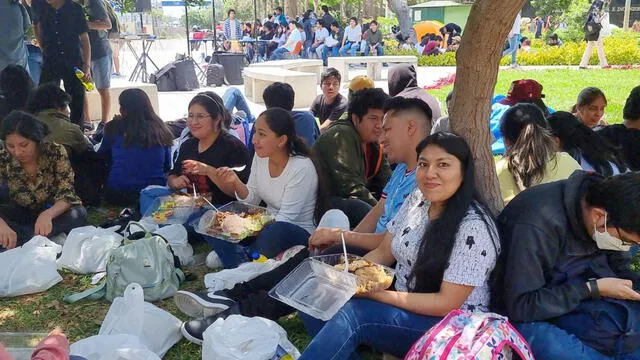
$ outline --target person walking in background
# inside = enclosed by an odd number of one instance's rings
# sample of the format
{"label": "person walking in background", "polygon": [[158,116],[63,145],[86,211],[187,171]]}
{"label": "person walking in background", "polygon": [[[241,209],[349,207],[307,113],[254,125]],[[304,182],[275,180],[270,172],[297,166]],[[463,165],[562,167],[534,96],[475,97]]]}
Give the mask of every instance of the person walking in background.
{"label": "person walking in background", "polygon": [[503,51],[503,57],[511,54],[511,62],[510,67],[514,68],[518,67],[517,62],[517,53],[519,45],[521,30],[521,14],[519,11],[508,37],[508,48]]}
{"label": "person walking in background", "polygon": [[307,10],[303,15],[301,22],[303,26],[303,30],[306,37],[304,43],[303,50],[303,54],[305,57],[309,56],[308,50],[314,42],[313,39],[314,32],[313,31],[314,26],[313,22],[311,18],[312,10]]}
{"label": "person walking in background", "polygon": [[585,35],[585,39],[587,42],[587,46],[583,54],[579,67],[581,69],[586,69],[589,63],[590,58],[595,47],[598,53],[599,63],[602,68],[607,68],[609,67],[604,49],[602,37],[600,35],[602,28],[601,21],[605,15],[604,8],[605,3],[601,0],[594,0],[590,7],[584,27]]}
{"label": "person walking in background", "polygon": [[85,89],[75,73],[76,68],[82,70],[84,74],[84,81],[91,81],[91,47],[88,33],[89,29],[82,6],[70,0],[48,0],[48,4],[42,12],[42,16],[37,26],[36,35],[41,46],[43,54],[43,69],[40,83],[53,82],[59,84],[62,79],[66,91],[71,97],[70,107],[71,111],[70,119],[74,123],[83,126],[83,113],[85,97]]}
{"label": "person walking in background", "polygon": [[542,32],[545,25],[545,21],[540,17],[536,17],[535,26],[535,38],[538,39],[542,38]]}
{"label": "person walking in background", "polygon": [[114,9],[108,1],[102,0],[102,3],[106,10],[109,17],[111,24],[111,28],[108,32],[108,37],[112,52],[113,66],[113,71],[112,75],[117,77],[121,77],[120,68],[120,56],[119,56],[121,48],[120,32],[121,30],[119,21]]}
{"label": "person walking in background", "polygon": [[27,11],[22,4],[16,1],[2,1],[0,4],[0,34],[3,34],[0,38],[0,72],[9,65],[18,65],[28,70],[28,65],[27,51],[25,45],[25,34],[30,27],[31,23]]}
{"label": "person walking in background", "polygon": [[364,55],[368,56],[370,52],[374,50],[376,51],[376,55],[380,56],[384,56],[384,48],[382,40],[382,33],[378,29],[378,22],[374,20],[370,22],[369,30],[368,28],[367,32],[363,35],[367,43],[367,46],[365,46]]}

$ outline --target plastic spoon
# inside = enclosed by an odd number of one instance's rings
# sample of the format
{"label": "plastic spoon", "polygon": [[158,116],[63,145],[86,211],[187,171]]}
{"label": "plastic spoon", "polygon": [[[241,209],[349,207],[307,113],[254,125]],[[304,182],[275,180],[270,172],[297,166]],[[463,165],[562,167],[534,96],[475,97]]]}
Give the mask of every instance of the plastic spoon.
{"label": "plastic spoon", "polygon": [[346,243],[344,237],[344,232],[342,232],[341,235],[342,244],[344,257],[345,267],[344,272],[348,272],[349,270],[349,265],[347,255]]}
{"label": "plastic spoon", "polygon": [[240,172],[244,170],[246,167],[246,165],[241,165],[243,166],[239,166],[228,168],[231,170],[236,172]]}
{"label": "plastic spoon", "polygon": [[207,205],[208,203],[216,212],[220,212],[219,211],[208,199],[205,198],[207,197],[202,197],[203,201],[204,199],[206,203],[207,201]]}

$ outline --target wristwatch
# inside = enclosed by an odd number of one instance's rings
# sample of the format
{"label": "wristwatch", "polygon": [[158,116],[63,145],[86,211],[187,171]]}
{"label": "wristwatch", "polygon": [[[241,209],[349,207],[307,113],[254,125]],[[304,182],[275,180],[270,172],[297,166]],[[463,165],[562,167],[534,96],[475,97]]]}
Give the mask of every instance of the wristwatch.
{"label": "wristwatch", "polygon": [[590,278],[588,281],[590,289],[591,297],[591,298],[595,300],[599,300],[601,297],[596,278]]}

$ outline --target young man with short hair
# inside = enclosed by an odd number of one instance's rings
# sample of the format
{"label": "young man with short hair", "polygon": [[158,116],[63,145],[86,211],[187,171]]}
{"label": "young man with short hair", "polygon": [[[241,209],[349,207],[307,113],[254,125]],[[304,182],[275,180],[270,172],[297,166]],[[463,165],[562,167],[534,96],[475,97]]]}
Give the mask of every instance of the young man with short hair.
{"label": "young man with short hair", "polygon": [[360,48],[360,42],[362,39],[362,30],[360,25],[359,25],[356,17],[351,17],[349,22],[349,26],[344,29],[344,35],[339,53],[343,57],[347,56],[347,52],[350,51],[351,56],[356,56],[357,52]]}
{"label": "young man with short hair", "polygon": [[291,32],[286,42],[282,47],[275,50],[272,54],[269,60],[279,60],[284,59],[284,54],[293,52],[297,44],[302,41],[302,37],[301,33],[303,29],[302,30],[302,25],[292,20],[289,24],[289,28]]}
{"label": "young man with short hair", "polygon": [[234,9],[228,9],[228,18],[224,22],[223,29],[225,37],[228,41],[235,40],[240,40],[242,37],[242,25],[236,18],[236,13]]}
{"label": "young man with short hair", "polygon": [[[295,125],[296,135],[302,138],[309,147],[313,146],[320,135],[320,131],[313,115],[308,111],[293,111],[295,100],[295,93],[291,85],[279,82],[275,82],[264,89],[263,96],[264,103],[267,109],[274,107],[280,107],[290,112],[293,118]],[[250,150],[254,150],[252,144],[249,144]],[[255,131],[255,126],[252,130],[251,137]]]}
{"label": "young man with short hair", "polygon": [[323,20],[324,27],[329,31],[331,31],[330,27],[332,23],[337,20],[329,13],[329,8],[327,5],[323,5],[321,8],[323,12],[322,20]]}
{"label": "young man with short hair", "polygon": [[321,131],[323,131],[334,121],[338,120],[344,113],[347,109],[347,99],[339,93],[341,81],[341,75],[337,69],[333,68],[327,68],[321,75],[321,88],[323,93],[317,96],[314,100],[310,108],[311,113],[318,119]]}
{"label": "young man with short hair", "polygon": [[323,65],[327,66],[329,52],[331,52],[333,57],[339,56],[339,51],[342,40],[344,36],[343,31],[337,21],[334,21],[331,25],[331,29],[329,37],[325,39],[324,46],[322,50],[322,55]]}
{"label": "young man with short hair", "polygon": [[62,79],[66,91],[71,97],[70,107],[71,111],[70,117],[72,122],[83,127],[83,113],[85,97],[85,90],[80,80],[76,77],[75,68],[84,71],[84,81],[91,81],[91,47],[88,33],[89,29],[87,24],[82,6],[70,0],[47,0],[48,5],[43,10],[37,26],[38,41],[41,45],[43,56],[43,68],[40,83],[52,82],[58,84]]}
{"label": "young man with short hair", "polygon": [[640,173],[627,173],[606,178],[594,173],[577,171],[567,179],[533,187],[520,193],[507,205],[498,218],[503,248],[495,279],[494,310],[507,315],[530,345],[536,358],[542,360],[561,359],[640,359],[640,343],[640,275],[630,269],[630,246],[640,244]]}
{"label": "young man with short hair", "polygon": [[275,18],[275,22],[279,23],[282,26],[286,26],[289,24],[285,15],[282,7],[278,6],[279,7],[276,7],[274,11],[276,12],[274,14]]}
{"label": "young man with short hair", "polygon": [[314,146],[318,162],[329,182],[333,205],[347,214],[352,224],[357,224],[377,202],[380,197],[384,184],[386,184],[391,172],[386,158],[378,141],[382,131],[382,125],[384,114],[383,105],[388,96],[381,88],[364,89],[354,93],[348,107],[347,118],[331,122]]}
{"label": "young man with short hair", "polygon": [[311,45],[309,50],[312,58],[314,54],[319,58],[322,58],[325,45],[325,41],[329,36],[329,31],[325,28],[322,20],[318,20],[316,23],[314,35],[314,41]]}
{"label": "young man with short hair", "polygon": [[384,56],[384,50],[382,34],[379,30],[377,21],[374,20],[370,22],[369,29],[365,32],[364,37],[367,43],[364,50],[364,56],[368,56],[370,52],[375,51],[377,56]]}

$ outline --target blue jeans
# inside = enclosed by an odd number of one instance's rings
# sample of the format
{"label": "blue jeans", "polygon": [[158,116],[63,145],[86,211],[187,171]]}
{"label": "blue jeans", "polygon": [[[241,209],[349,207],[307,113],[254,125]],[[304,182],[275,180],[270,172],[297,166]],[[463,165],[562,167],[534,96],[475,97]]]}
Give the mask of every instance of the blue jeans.
{"label": "blue jeans", "polygon": [[[354,360],[360,358],[356,353],[357,347],[362,344],[370,346],[379,351],[403,358],[414,343],[429,329],[443,318],[420,315],[389,305],[367,299],[355,298],[348,301],[340,311],[320,329],[302,355],[298,360],[313,360],[317,359],[336,360],[344,359]],[[306,325],[310,320],[310,316],[301,316]],[[318,320],[314,319],[317,328]],[[307,328],[313,332],[313,328]]]}
{"label": "blue jeans", "polygon": [[[513,324],[530,345],[536,359],[541,360],[569,360],[573,359],[594,360],[611,360],[611,357],[604,355],[581,342],[578,338],[562,329],[548,322],[531,322],[527,323],[517,323]],[[632,353],[620,357],[621,360],[627,360],[640,359],[640,348]]]}
{"label": "blue jeans", "polygon": [[250,109],[247,103],[245,98],[241,92],[241,91],[234,87],[230,87],[222,96],[224,106],[229,112],[233,113],[234,108],[244,112],[247,116],[247,121],[252,124],[255,120],[255,117],[251,113]]}
{"label": "blue jeans", "polygon": [[37,85],[39,84],[41,72],[42,72],[43,60],[42,53],[39,47],[32,45],[27,45],[28,55],[28,61],[29,73],[33,82]]}
{"label": "blue jeans", "polygon": [[331,51],[333,57],[337,57],[339,54],[339,46],[329,47],[326,46],[322,48],[322,56],[323,64],[325,65],[328,63],[327,62],[329,51]]}
{"label": "blue jeans", "polygon": [[516,59],[517,57],[518,44],[520,39],[520,35],[519,34],[515,34],[515,35],[508,39],[509,45],[507,49],[503,51],[503,57],[509,55],[510,53],[512,57],[511,60],[511,65],[516,65],[517,63]]}
{"label": "blue jeans", "polygon": [[[377,54],[377,56],[384,56],[384,46],[383,48],[382,44],[377,44],[375,47]],[[366,47],[365,45],[364,56],[368,56],[370,51],[370,47],[367,43]]]}
{"label": "blue jeans", "polygon": [[356,56],[356,54],[360,47],[359,43],[357,43],[345,42],[344,46],[339,50],[340,56],[346,57],[347,56],[347,52],[350,51],[351,55],[352,56]]}
{"label": "blue jeans", "polygon": [[255,251],[269,258],[274,257],[283,251],[297,245],[307,245],[310,234],[302,228],[294,224],[286,222],[275,222],[265,227],[255,239],[248,239],[240,243],[233,243],[212,237],[205,237],[210,246],[215,250],[225,268],[234,268],[245,262],[249,261],[249,254]]}
{"label": "blue jeans", "polygon": [[269,60],[280,60],[284,59],[284,55],[287,53],[289,53],[289,50],[283,47],[281,48],[279,48],[274,51],[273,52],[270,57]]}

